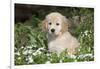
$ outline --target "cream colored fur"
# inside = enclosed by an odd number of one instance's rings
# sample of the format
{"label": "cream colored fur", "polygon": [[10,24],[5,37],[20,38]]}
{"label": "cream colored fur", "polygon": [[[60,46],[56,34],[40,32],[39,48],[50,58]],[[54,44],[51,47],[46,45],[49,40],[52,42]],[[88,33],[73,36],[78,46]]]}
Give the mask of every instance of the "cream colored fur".
{"label": "cream colored fur", "polygon": [[[67,49],[67,53],[71,55],[76,54],[78,50],[77,50],[79,47],[79,43],[77,39],[71,35],[68,31],[68,20],[69,19],[65,18],[66,17],[61,14],[57,12],[53,12],[53,13],[48,14],[44,20],[43,19],[42,26],[43,30],[47,32],[48,44],[48,48],[50,52],[53,52],[59,54],[65,50]],[[52,33],[51,30],[52,28],[55,29],[55,32]],[[56,25],[56,23],[59,23],[59,25]],[[50,25],[48,24],[51,23]]]}

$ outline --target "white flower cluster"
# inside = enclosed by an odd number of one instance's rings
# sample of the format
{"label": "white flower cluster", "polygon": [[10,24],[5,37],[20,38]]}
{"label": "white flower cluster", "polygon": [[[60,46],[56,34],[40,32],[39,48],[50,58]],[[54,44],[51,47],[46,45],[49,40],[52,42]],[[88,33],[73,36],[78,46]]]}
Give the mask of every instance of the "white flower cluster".
{"label": "white flower cluster", "polygon": [[[19,50],[15,52],[15,56],[16,55],[19,57],[16,59],[21,60],[21,57],[23,54],[25,56],[25,60],[27,63],[28,64],[33,63],[34,65],[35,61],[34,56],[35,58],[35,56],[43,54],[43,51],[47,50],[43,47],[41,47],[35,50],[33,49],[34,45],[30,46],[28,46],[26,47],[22,46]],[[79,61],[76,59],[83,59],[89,57],[90,58],[94,58],[94,55],[92,54],[82,54],[77,56],[75,55],[66,55],[59,59],[59,63],[63,63],[65,59],[70,59],[75,62]],[[45,63],[48,64],[50,64],[51,63],[53,59],[52,56],[53,56],[52,53],[47,53],[45,54],[48,59],[46,59]],[[61,55],[57,56],[60,57],[60,56]],[[21,54],[22,54],[22,55],[21,55]]]}
{"label": "white flower cluster", "polygon": [[78,58],[83,58],[88,57],[93,58],[94,57],[93,54],[81,54],[83,55],[79,55]]}
{"label": "white flower cluster", "polygon": [[41,50],[45,50],[44,47],[40,47],[42,48],[38,48],[33,54],[35,56],[42,53]]}

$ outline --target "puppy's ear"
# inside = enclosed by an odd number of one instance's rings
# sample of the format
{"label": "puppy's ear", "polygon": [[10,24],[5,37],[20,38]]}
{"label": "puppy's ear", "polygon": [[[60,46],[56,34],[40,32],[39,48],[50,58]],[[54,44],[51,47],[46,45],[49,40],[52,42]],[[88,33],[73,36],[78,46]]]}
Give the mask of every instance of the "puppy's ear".
{"label": "puppy's ear", "polygon": [[70,26],[69,22],[70,24],[70,22],[64,15],[62,19],[63,20],[61,32],[63,33],[67,31],[68,31],[68,29]]}
{"label": "puppy's ear", "polygon": [[46,19],[42,21],[41,27],[44,32],[47,32],[48,28],[47,27],[47,23]]}

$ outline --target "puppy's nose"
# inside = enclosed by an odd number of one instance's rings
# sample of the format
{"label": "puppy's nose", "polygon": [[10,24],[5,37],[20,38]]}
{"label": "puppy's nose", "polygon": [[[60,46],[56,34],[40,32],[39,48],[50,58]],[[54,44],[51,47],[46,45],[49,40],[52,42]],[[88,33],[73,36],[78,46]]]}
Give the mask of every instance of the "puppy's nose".
{"label": "puppy's nose", "polygon": [[55,29],[51,29],[51,32],[55,32]]}

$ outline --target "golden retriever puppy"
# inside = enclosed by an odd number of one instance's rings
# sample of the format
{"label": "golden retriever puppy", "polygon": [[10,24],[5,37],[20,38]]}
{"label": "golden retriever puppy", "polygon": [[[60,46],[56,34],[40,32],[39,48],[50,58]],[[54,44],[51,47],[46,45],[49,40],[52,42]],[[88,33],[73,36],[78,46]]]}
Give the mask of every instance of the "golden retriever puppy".
{"label": "golden retriever puppy", "polygon": [[48,46],[49,51],[55,53],[59,54],[65,50],[67,50],[67,53],[70,55],[76,54],[77,52],[77,48],[79,48],[79,44],[78,40],[69,33],[68,28],[69,25],[68,20],[66,17],[61,14],[57,12],[53,12],[49,14],[48,14],[42,22],[42,29],[46,32],[47,32]]}

